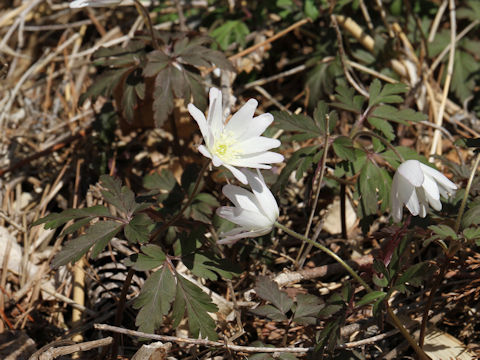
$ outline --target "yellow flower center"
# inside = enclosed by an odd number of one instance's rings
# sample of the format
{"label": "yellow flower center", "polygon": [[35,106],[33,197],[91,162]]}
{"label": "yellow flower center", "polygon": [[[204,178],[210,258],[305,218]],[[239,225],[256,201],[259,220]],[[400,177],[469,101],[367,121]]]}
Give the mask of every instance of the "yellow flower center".
{"label": "yellow flower center", "polygon": [[213,147],[212,152],[217,156],[223,161],[227,163],[236,158],[244,152],[237,147],[235,149],[233,145],[237,142],[237,141],[232,132],[228,133],[222,133],[215,141]]}

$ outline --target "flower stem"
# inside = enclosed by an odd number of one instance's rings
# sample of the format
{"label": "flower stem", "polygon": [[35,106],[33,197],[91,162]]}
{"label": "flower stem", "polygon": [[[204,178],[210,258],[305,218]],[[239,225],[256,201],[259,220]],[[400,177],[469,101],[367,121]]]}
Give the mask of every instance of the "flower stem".
{"label": "flower stem", "polygon": [[[458,240],[452,239],[445,254],[445,259],[435,280],[430,291],[423,313],[419,339],[420,346],[423,347],[427,324],[429,311],[432,306],[434,297],[447,271],[450,260],[453,256],[458,248]],[[468,197],[480,160],[480,152],[479,152],[474,162],[471,172],[460,207],[456,220],[454,230],[457,235],[459,231],[462,219]]]}
{"label": "flower stem", "polygon": [[150,33],[150,34],[152,41],[152,45],[155,49],[159,49],[158,41],[157,40],[154,33],[154,29],[153,24],[148,11],[142,3],[138,0],[134,0],[134,3],[138,13],[141,15]]}
{"label": "flower stem", "polygon": [[[320,244],[311,240],[311,239],[300,234],[277,222],[275,222],[275,226],[290,235],[298,239],[306,242],[316,247],[326,253],[341,265],[364,287],[367,292],[371,293],[373,290],[347,263],[331,250]],[[400,320],[386,303],[387,307],[387,312],[393,323],[408,342],[410,344],[421,360],[430,360],[427,354],[419,346],[409,333]]]}
{"label": "flower stem", "polygon": [[324,246],[318,243],[313,241],[309,238],[302,235],[292,230],[277,222],[275,222],[275,226],[280,229],[284,230],[288,234],[298,239],[306,242],[316,247],[326,253],[341,265],[369,292],[373,291],[371,287],[351,268],[348,264],[335,253],[331,250]]}
{"label": "flower stem", "polygon": [[472,186],[473,180],[480,162],[480,153],[479,151],[476,158],[469,178],[462,201],[458,214],[455,225],[455,233],[458,233],[460,226],[462,217],[465,210],[466,204],[471,186]]}
{"label": "flower stem", "polygon": [[210,164],[210,161],[206,161],[202,167],[199,173],[193,189],[187,201],[176,215],[164,224],[150,236],[150,240],[154,239],[160,234],[167,229],[177,221],[182,215],[185,211],[192,203],[194,199],[200,185],[201,181],[203,178],[203,174]]}
{"label": "flower stem", "polygon": [[[304,236],[308,237],[316,210],[320,193],[322,186],[323,179],[325,172],[327,158],[329,147],[329,141],[330,135],[329,130],[330,124],[329,120],[329,116],[327,113],[325,116],[325,125],[324,146],[324,150],[320,166],[320,170],[316,172],[312,185],[312,189],[316,181],[317,187],[313,203],[311,209],[310,214]],[[300,269],[303,267],[305,260],[308,254],[311,250],[312,245],[310,243],[305,252],[304,251],[305,242],[302,242],[301,247],[295,261],[297,268]]]}
{"label": "flower stem", "polygon": [[365,131],[359,131],[354,134],[352,138],[352,140],[360,136],[367,136],[376,138],[379,140],[396,155],[401,162],[404,162],[405,160],[404,158],[398,151],[391,143],[381,136],[371,131],[363,130]]}

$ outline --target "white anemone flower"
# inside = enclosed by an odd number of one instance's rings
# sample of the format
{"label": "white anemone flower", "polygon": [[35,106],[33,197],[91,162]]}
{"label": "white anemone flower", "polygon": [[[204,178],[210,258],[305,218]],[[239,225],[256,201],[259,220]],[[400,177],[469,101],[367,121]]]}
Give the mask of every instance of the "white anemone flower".
{"label": "white anemone flower", "polygon": [[212,160],[214,166],[225,166],[242,184],[247,184],[247,178],[237,167],[242,167],[265,169],[272,168],[267,164],[283,162],[284,157],[278,153],[266,151],[280,146],[280,140],[260,136],[273,121],[273,116],[267,113],[254,117],[255,112],[258,102],[252,98],[237,111],[226,124],[223,114],[221,91],[215,88],[211,88],[209,94],[209,103],[208,118],[196,107],[190,103],[187,109],[198,124],[206,144],[198,147],[199,152]]}
{"label": "white anemone flower", "polygon": [[407,160],[399,166],[393,178],[391,193],[391,206],[392,216],[395,222],[400,222],[402,218],[402,210],[404,203],[412,215],[416,216],[425,217],[429,205],[438,212],[442,207],[440,200],[440,195],[447,198],[455,193],[457,186],[440,172],[416,160]]}
{"label": "white anemone flower", "polygon": [[218,208],[216,212],[218,216],[226,219],[238,225],[239,226],[225,233],[220,234],[221,240],[218,241],[219,244],[232,244],[243,238],[248,238],[257,237],[269,233],[272,229],[279,215],[279,209],[276,200],[265,183],[263,177],[258,169],[256,174],[246,169],[242,170],[247,179],[252,192],[238,186],[228,184],[223,187],[222,192],[235,206],[233,207],[227,206]]}
{"label": "white anemone flower", "polygon": [[107,7],[119,4],[122,0],[75,0],[71,2],[70,1],[69,7],[72,8],[95,7]]}

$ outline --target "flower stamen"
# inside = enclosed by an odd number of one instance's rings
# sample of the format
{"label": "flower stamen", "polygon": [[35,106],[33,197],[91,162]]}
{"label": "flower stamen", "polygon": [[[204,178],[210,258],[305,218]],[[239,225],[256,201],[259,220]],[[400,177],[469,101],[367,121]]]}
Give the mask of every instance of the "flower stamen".
{"label": "flower stamen", "polygon": [[223,161],[228,162],[239,157],[244,152],[233,145],[238,142],[234,136],[231,132],[229,133],[222,133],[217,140],[216,138],[212,151],[216,155]]}

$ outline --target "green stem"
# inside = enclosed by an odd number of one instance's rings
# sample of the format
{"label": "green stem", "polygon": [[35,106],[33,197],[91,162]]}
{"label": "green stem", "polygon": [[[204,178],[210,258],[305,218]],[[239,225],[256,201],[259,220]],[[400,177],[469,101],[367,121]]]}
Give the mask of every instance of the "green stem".
{"label": "green stem", "polygon": [[167,229],[177,221],[182,215],[185,211],[192,203],[194,199],[201,182],[203,178],[203,174],[208,167],[211,161],[206,161],[203,166],[198,175],[196,182],[192,191],[187,201],[176,215],[171,219],[164,224],[150,236],[150,240],[154,239],[160,234]]}
{"label": "green stem", "polygon": [[374,137],[378,139],[379,140],[395,154],[401,162],[404,162],[405,160],[403,157],[391,143],[381,136],[371,131],[358,131],[353,135],[352,140],[352,142],[356,138],[360,136],[365,136]]}
{"label": "green stem", "polygon": [[[318,248],[327,254],[344,267],[344,269],[354,277],[370,294],[374,290],[340,257],[328,248],[296,232],[277,222],[275,222],[275,226],[290,235],[298,239],[306,242]],[[421,349],[417,343],[411,336],[400,320],[389,307],[387,302],[387,311],[393,323],[412,347],[421,360],[430,360],[427,354]]]}
{"label": "green stem", "polygon": [[[432,306],[434,297],[447,271],[450,260],[454,255],[458,248],[459,242],[458,240],[452,239],[445,253],[445,259],[435,280],[430,291],[423,313],[419,339],[420,347],[423,347],[426,331],[429,311]],[[454,230],[457,235],[459,231],[462,217],[465,209],[469,194],[480,160],[480,152],[479,152],[474,162],[460,207],[456,220]]]}
{"label": "green stem", "polygon": [[275,222],[275,226],[280,229],[281,229],[288,234],[298,239],[308,243],[316,247],[326,253],[341,265],[345,268],[345,270],[353,276],[369,293],[373,291],[369,285],[351,268],[348,264],[335,253],[326,247],[318,243],[313,241],[309,238],[302,235],[292,230],[277,222]]}
{"label": "green stem", "polygon": [[148,11],[145,7],[140,1],[141,0],[134,0],[135,8],[136,6],[137,11],[144,20],[145,23],[150,33],[150,34],[152,41],[152,45],[155,49],[159,49],[158,41],[157,40],[154,33],[154,29],[153,24]]}
{"label": "green stem", "polygon": [[[324,146],[324,150],[320,166],[320,171],[317,173],[319,177],[315,176],[313,184],[317,183],[317,187],[315,195],[307,225],[304,236],[308,237],[316,210],[324,176],[325,172],[327,158],[329,147],[329,142],[330,136],[329,129],[330,125],[329,118],[328,113],[325,117],[325,127]],[[295,265],[297,266],[297,269],[301,269],[303,266],[305,261],[308,254],[311,250],[311,243],[303,253],[305,242],[302,242],[299,252],[295,261]]]}
{"label": "green stem", "polygon": [[412,347],[421,360],[431,360],[430,358],[411,336],[407,330],[403,325],[398,317],[394,314],[393,310],[389,307],[388,303],[386,301],[387,311],[388,315],[391,317],[392,321],[397,328]]}
{"label": "green stem", "polygon": [[476,158],[469,178],[462,201],[458,214],[455,225],[455,233],[458,233],[460,226],[462,217],[465,210],[466,204],[471,186],[472,186],[473,180],[480,162],[480,153],[479,151]]}

